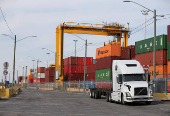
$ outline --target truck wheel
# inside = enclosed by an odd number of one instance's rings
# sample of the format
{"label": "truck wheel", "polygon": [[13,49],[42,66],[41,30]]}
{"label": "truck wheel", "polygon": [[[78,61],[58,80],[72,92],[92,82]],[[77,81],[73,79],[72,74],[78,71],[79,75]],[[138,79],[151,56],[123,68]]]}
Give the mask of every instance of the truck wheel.
{"label": "truck wheel", "polygon": [[96,89],[95,94],[95,99],[98,99],[98,91]]}
{"label": "truck wheel", "polygon": [[101,99],[101,91],[99,89],[98,94],[98,98]]}
{"label": "truck wheel", "polygon": [[95,98],[95,90],[93,90],[92,93],[92,98]]}
{"label": "truck wheel", "polygon": [[109,93],[107,91],[106,96],[106,102],[109,102]]}
{"label": "truck wheel", "polygon": [[121,101],[122,105],[126,105],[126,104],[124,100],[124,95],[122,93],[121,97]]}
{"label": "truck wheel", "polygon": [[145,105],[150,105],[151,104],[150,100],[149,102],[144,102],[147,104]]}

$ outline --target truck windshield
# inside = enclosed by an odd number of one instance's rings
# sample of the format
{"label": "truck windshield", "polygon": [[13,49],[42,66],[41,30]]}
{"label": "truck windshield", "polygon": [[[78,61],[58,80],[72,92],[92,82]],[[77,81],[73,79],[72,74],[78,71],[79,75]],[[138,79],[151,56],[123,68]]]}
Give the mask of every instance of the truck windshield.
{"label": "truck windshield", "polygon": [[124,74],[123,76],[123,80],[124,82],[131,81],[145,81],[144,75],[142,74]]}

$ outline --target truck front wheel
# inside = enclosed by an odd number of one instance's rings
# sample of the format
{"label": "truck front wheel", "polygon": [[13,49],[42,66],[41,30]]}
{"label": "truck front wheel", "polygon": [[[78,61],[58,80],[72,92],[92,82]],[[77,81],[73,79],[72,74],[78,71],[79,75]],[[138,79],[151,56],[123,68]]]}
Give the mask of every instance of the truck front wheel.
{"label": "truck front wheel", "polygon": [[106,102],[109,102],[109,92],[107,92],[106,95]]}
{"label": "truck front wheel", "polygon": [[124,95],[122,93],[121,97],[121,101],[122,105],[126,105],[126,102],[124,100]]}
{"label": "truck front wheel", "polygon": [[98,99],[98,90],[96,90],[95,93],[95,99]]}

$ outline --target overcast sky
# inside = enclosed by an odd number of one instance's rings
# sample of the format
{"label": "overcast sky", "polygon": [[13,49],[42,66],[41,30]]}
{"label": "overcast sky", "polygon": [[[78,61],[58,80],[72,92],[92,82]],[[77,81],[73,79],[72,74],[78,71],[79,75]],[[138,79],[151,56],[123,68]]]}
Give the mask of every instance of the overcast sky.
{"label": "overcast sky", "polygon": [[[66,22],[89,23],[94,24],[102,24],[102,21],[109,23],[110,22],[117,22],[121,24],[125,24],[125,27],[128,27],[127,22],[131,22],[129,26],[131,30],[135,28],[144,23],[144,15],[142,15],[141,10],[145,10],[145,9],[133,3],[124,3],[123,0],[0,0],[0,6],[2,10],[6,20],[12,32],[10,32],[4,20],[1,11],[0,14],[0,50],[1,54],[0,61],[1,68],[0,69],[0,80],[2,79],[3,73],[3,62],[9,62],[9,66],[8,70],[12,81],[13,62],[14,46],[14,41],[9,37],[1,35],[6,34],[14,38],[14,35],[16,35],[17,40],[30,36],[38,36],[35,38],[28,38],[24,40],[17,42],[16,47],[16,64],[15,68],[19,71],[19,75],[22,75],[22,68],[24,65],[28,65],[27,76],[29,73],[29,69],[33,67],[33,63],[32,59],[27,56],[33,57],[42,61],[38,66],[47,67],[47,51],[42,49],[44,47],[51,50],[55,52],[56,45],[55,44],[56,39],[55,36],[56,27],[61,23]],[[157,14],[164,14],[167,19],[157,17],[157,19],[162,19],[157,21],[157,34],[155,35],[167,34],[167,27],[170,23],[170,15],[165,15],[170,13],[170,0],[133,0],[140,4],[152,10],[156,9]],[[77,56],[84,56],[84,41],[71,34],[64,34],[64,57],[74,56],[75,44],[73,41],[74,39],[78,40],[77,45]],[[108,41],[113,39],[113,37],[106,36],[90,35],[83,35],[79,34],[78,36],[82,37],[83,39],[87,39],[88,43],[94,43],[88,46],[87,56],[95,58],[96,48],[103,46],[103,44],[95,44],[98,43],[104,42],[108,43]],[[140,28],[134,30],[133,32],[138,31],[137,33],[131,35],[129,39],[129,45],[135,45],[135,41],[138,41],[144,39],[144,30],[142,25]],[[154,31],[153,19],[146,24],[153,23],[146,27],[146,38],[153,37],[154,34],[153,29]],[[50,53],[49,57],[50,63],[54,63],[54,54]],[[147,21],[153,17],[153,13],[150,11],[146,17]],[[34,63],[35,67],[37,64],[35,61]],[[9,79],[9,74],[6,78]],[[138,29],[142,29],[139,32]]]}

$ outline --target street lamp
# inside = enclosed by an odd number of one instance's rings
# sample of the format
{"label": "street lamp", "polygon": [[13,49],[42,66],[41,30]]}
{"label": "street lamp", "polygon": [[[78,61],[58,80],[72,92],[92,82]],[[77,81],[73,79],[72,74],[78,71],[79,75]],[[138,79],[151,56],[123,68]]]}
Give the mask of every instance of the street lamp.
{"label": "street lamp", "polygon": [[[24,38],[17,41],[16,40],[16,36],[15,34],[15,38],[14,38],[9,35],[5,34],[2,34],[2,35],[11,37],[13,39],[14,41],[14,55],[13,68],[13,81],[14,82],[15,70],[15,58],[16,46],[16,42],[23,40],[30,37],[38,37],[36,36],[29,36]],[[13,84],[14,87],[14,83]]]}
{"label": "street lamp", "polygon": [[146,39],[146,14],[147,16],[149,11],[147,10],[143,10],[141,11],[144,16],[145,14],[144,27],[144,39]]}
{"label": "street lamp", "polygon": [[75,43],[75,58],[76,56],[76,42],[79,40],[73,40]]}
{"label": "street lamp", "polygon": [[156,15],[156,11],[154,8],[154,11],[151,10],[135,2],[131,1],[122,1],[125,2],[131,2],[136,4],[148,10],[149,11],[153,12],[154,14],[154,43],[153,56],[153,78],[157,77],[156,76],[156,72],[155,74],[156,70],[156,63],[155,65],[156,61],[156,16],[163,17],[165,16],[163,15]]}
{"label": "street lamp", "polygon": [[48,69],[48,65],[49,55],[51,53],[45,53],[48,55],[47,63],[47,67]]}
{"label": "street lamp", "polygon": [[85,87],[86,73],[86,63],[87,49],[87,45],[89,44],[93,44],[91,43],[87,43],[87,38],[86,40],[74,34],[74,35],[84,41],[85,41],[85,55],[84,68],[84,77],[83,88],[83,92],[85,92]]}
{"label": "street lamp", "polygon": [[[57,52],[54,52],[48,49],[44,48],[41,49],[45,49],[55,54],[55,72],[54,81],[55,84],[56,80],[55,82],[56,79],[56,59],[57,55],[60,55],[55,53]],[[56,84],[54,85],[56,86]],[[56,88],[57,87],[55,87],[55,88]]]}
{"label": "street lamp", "polygon": [[32,60],[33,62],[33,74],[34,72],[34,61],[36,60]]}

